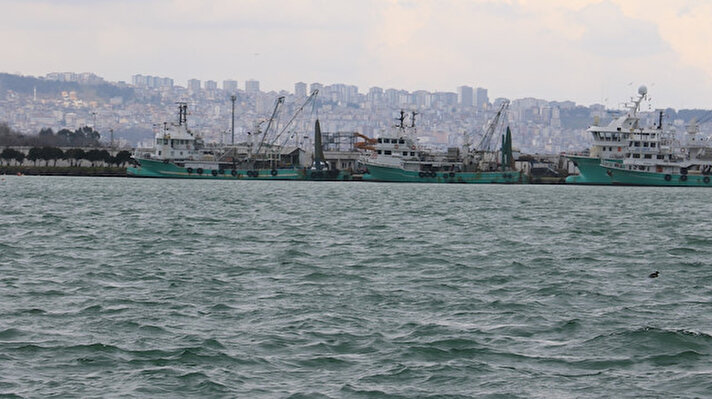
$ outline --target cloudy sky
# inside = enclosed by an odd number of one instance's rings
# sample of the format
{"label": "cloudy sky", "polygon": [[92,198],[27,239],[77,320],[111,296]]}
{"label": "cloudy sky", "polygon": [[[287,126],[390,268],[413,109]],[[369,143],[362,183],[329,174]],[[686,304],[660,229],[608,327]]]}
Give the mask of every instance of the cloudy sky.
{"label": "cloudy sky", "polygon": [[110,80],[126,80],[137,73],[171,77],[182,86],[190,77],[205,80],[237,79],[241,88],[247,78],[259,79],[263,90],[292,89],[296,81],[356,84],[362,93],[372,86],[410,90],[453,91],[460,85],[488,87],[491,97],[535,97],[550,100],[572,100],[584,105],[601,102],[613,108],[633,95],[640,84],[647,85],[655,106],[682,108],[712,108],[712,0],[219,0],[57,0],[53,1],[0,0],[1,71],[39,76],[54,71],[94,72]]}

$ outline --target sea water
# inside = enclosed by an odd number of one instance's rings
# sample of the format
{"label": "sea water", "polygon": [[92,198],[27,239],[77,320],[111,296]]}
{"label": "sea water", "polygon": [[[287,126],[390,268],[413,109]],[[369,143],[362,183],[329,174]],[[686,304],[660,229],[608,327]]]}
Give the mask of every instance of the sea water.
{"label": "sea water", "polygon": [[682,188],[393,184],[320,182],[243,182],[8,176],[0,187],[0,396],[36,398],[65,397],[428,398],[532,398],[711,397],[712,391],[712,235],[710,190]]}

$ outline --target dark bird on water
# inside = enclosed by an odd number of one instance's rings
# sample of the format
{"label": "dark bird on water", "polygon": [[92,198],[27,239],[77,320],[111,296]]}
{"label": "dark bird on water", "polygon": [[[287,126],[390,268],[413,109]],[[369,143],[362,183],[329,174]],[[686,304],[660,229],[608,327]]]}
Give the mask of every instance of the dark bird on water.
{"label": "dark bird on water", "polygon": [[647,277],[651,278],[655,278],[659,277],[659,271],[656,271],[652,273]]}

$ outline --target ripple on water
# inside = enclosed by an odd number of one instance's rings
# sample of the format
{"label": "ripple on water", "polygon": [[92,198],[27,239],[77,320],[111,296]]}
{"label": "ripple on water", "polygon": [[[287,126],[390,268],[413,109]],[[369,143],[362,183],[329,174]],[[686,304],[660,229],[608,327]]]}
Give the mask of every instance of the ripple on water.
{"label": "ripple on water", "polygon": [[[0,397],[288,397],[292,398],[387,397],[509,398],[582,397],[706,397],[712,388],[706,381],[712,352],[709,253],[711,227],[705,222],[712,209],[705,190],[606,187],[239,182],[43,177],[8,178],[3,188],[4,209],[0,216],[0,365]],[[654,269],[661,271],[658,279],[647,278]]]}

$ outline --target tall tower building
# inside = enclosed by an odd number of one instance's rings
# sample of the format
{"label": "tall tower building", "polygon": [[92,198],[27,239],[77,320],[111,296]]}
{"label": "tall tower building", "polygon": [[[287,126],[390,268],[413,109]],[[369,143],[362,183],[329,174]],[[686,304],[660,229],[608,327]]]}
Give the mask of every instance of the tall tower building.
{"label": "tall tower building", "polygon": [[489,102],[488,94],[488,90],[487,89],[478,87],[476,90],[476,106],[481,109],[486,106]]}
{"label": "tall tower building", "polygon": [[216,90],[217,88],[217,82],[212,80],[209,80],[205,82],[205,89],[208,90]]}
{"label": "tall tower building", "polygon": [[201,86],[201,81],[197,79],[189,79],[187,82],[188,89],[196,92],[200,90]]}
{"label": "tall tower building", "polygon": [[309,91],[312,92],[315,90],[320,90],[318,91],[322,92],[324,87],[321,83],[314,82],[316,83],[311,83],[310,86]]}
{"label": "tall tower building", "polygon": [[238,82],[235,80],[224,80],[222,84],[222,87],[224,91],[232,93],[236,92],[238,87]]}
{"label": "tall tower building", "polygon": [[296,97],[306,97],[307,93],[307,84],[303,82],[296,82],[294,86],[294,93]]}
{"label": "tall tower building", "polygon": [[260,91],[259,82],[259,81],[251,79],[246,81],[245,82],[245,91],[249,93],[256,93]]}
{"label": "tall tower building", "polygon": [[474,104],[474,100],[473,96],[474,96],[473,88],[468,86],[461,86],[457,88],[458,101],[459,105],[465,107],[472,107]]}

